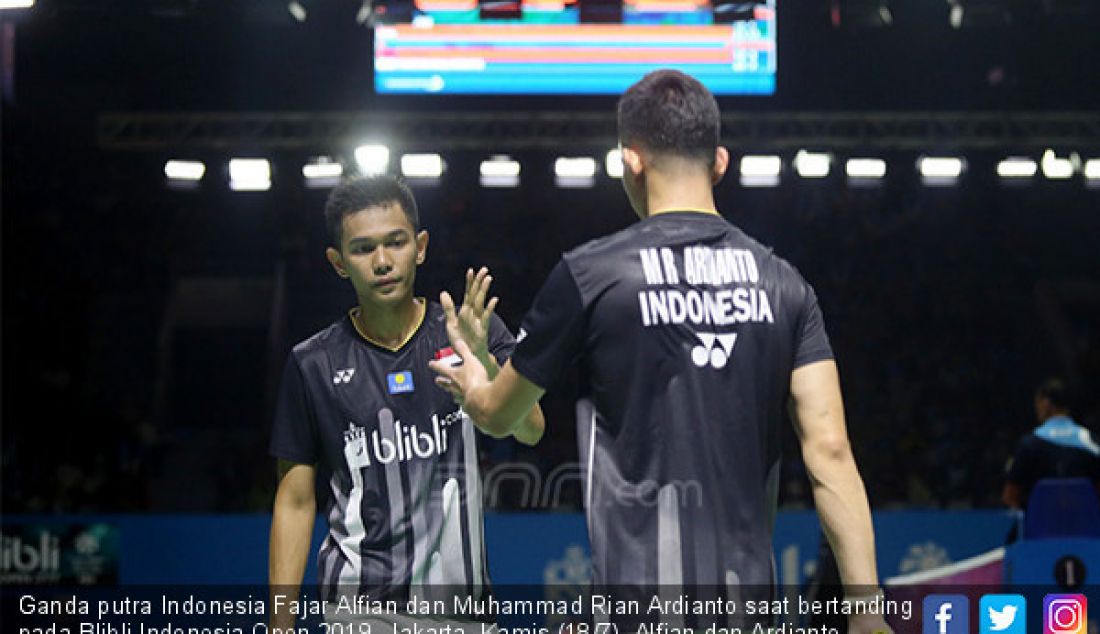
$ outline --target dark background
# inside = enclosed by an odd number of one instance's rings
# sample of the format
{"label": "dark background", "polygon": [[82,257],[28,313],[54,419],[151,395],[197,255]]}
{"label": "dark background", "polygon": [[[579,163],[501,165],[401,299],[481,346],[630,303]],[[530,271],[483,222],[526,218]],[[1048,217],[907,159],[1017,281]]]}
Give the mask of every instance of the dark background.
{"label": "dark background", "polygon": [[[613,112],[615,98],[459,97],[380,97],[372,95],[370,31],[353,20],[360,3],[338,0],[309,4],[309,20],[296,24],[281,2],[42,0],[31,11],[3,13],[6,75],[2,116],[2,336],[3,510],[9,512],[168,511],[262,511],[270,507],[275,474],[265,449],[273,393],[288,347],[339,317],[355,298],[325,263],[321,211],[327,191],[305,189],[299,175],[302,162],[313,154],[345,155],[358,139],[336,147],[165,145],[140,150],[115,147],[96,136],[104,113],[285,112],[550,112],[569,116]],[[1031,390],[1046,375],[1066,375],[1078,389],[1077,417],[1097,432],[1100,377],[1100,194],[1081,179],[1007,186],[995,177],[995,162],[1011,154],[1039,155],[1047,140],[1020,133],[957,147],[938,134],[924,152],[960,152],[969,164],[958,187],[924,188],[911,167],[922,150],[881,146],[873,136],[843,151],[883,156],[891,166],[879,188],[851,188],[841,177],[803,183],[787,169],[777,189],[745,189],[732,171],[716,192],[725,216],[795,264],[816,288],[839,362],[855,451],[875,508],[902,506],[997,507],[1003,468],[1017,438],[1034,426]],[[1100,13],[1095,2],[966,2],[983,21],[952,29],[946,2],[889,2],[894,24],[871,26],[878,2],[780,2],[778,93],[772,98],[722,98],[724,113],[771,115],[802,112],[1047,113],[1082,111],[1094,127],[1077,134],[1090,144],[1054,149],[1100,158]],[[634,220],[618,182],[601,175],[592,190],[558,190],[550,174],[555,151],[513,145],[502,131],[483,148],[443,151],[450,167],[439,185],[415,189],[432,245],[418,281],[420,295],[459,289],[466,266],[491,265],[504,319],[514,330],[559,253]],[[566,377],[544,400],[550,432],[535,452],[486,442],[485,465],[518,458],[545,470],[577,458],[572,418],[576,377]],[[237,155],[267,156],[274,163],[273,189],[260,193],[229,192],[222,166]],[[476,165],[498,147],[508,147],[525,164],[519,189],[490,191],[477,185]],[[206,160],[208,173],[198,190],[166,188],[163,161],[176,156]],[[791,508],[811,503],[794,443],[788,442],[782,501]],[[601,159],[609,147],[586,137],[554,142]]]}

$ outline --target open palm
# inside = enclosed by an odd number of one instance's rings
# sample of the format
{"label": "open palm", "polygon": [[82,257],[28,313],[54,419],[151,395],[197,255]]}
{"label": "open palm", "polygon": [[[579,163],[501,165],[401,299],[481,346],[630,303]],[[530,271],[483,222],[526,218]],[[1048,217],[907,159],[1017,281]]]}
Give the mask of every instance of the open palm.
{"label": "open palm", "polygon": [[465,290],[462,303],[457,309],[451,296],[446,292],[441,293],[440,299],[445,314],[447,335],[452,342],[462,340],[480,360],[488,359],[488,335],[491,318],[499,299],[495,297],[487,300],[492,279],[486,267],[482,267],[476,274],[472,269],[467,269]]}

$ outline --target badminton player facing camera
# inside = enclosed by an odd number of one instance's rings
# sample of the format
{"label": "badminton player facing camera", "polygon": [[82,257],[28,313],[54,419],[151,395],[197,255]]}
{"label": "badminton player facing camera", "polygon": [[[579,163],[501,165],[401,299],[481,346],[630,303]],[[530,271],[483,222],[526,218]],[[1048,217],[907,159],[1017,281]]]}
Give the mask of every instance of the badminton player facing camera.
{"label": "badminton player facing camera", "polygon": [[[569,363],[578,360],[588,378],[590,409],[578,408],[580,456],[586,479],[586,501],[596,588],[622,586],[709,588],[731,599],[768,593],[774,582],[771,534],[777,499],[781,426],[789,405],[821,521],[837,557],[843,583],[851,599],[875,597],[878,587],[869,504],[847,438],[837,371],[814,291],[793,267],[719,216],[711,190],[727,169],[730,155],[719,144],[720,115],[715,99],[698,81],[676,71],[657,71],[634,84],[619,101],[618,118],[626,194],[640,221],[627,229],[586,244],[564,255],[547,279],[523,321],[519,344],[509,362],[492,380],[462,342],[454,342],[466,364],[456,367],[433,363],[440,385],[451,391],[480,428],[496,437],[514,433],[528,412]],[[879,617],[851,619],[853,631],[887,629]]]}
{"label": "badminton player facing camera", "polygon": [[[415,273],[427,256],[428,232],[420,230],[416,203],[408,187],[390,176],[351,180],[335,188],[326,203],[325,216],[332,243],[325,254],[338,276],[352,281],[359,305],[337,322],[294,347],[285,367],[269,450],[278,459],[280,478],[275,501],[270,546],[270,581],[273,591],[296,601],[308,555],[316,508],[315,483],[326,493],[322,506],[330,529],[318,556],[321,599],[330,603],[325,616],[329,622],[355,621],[356,614],[335,610],[341,597],[366,595],[372,601],[431,597],[431,589],[443,586],[479,599],[488,586],[475,429],[447,393],[435,385],[427,360],[453,357],[448,341],[462,341],[488,377],[495,375],[514,347],[514,340],[494,311],[496,299],[486,301],[491,280],[485,269],[467,272],[464,300],[458,310],[448,294],[441,294],[442,305],[413,296]],[[533,403],[508,432],[524,443],[536,444],[543,431],[542,413]],[[275,628],[293,627],[294,615],[285,610],[271,618]]]}

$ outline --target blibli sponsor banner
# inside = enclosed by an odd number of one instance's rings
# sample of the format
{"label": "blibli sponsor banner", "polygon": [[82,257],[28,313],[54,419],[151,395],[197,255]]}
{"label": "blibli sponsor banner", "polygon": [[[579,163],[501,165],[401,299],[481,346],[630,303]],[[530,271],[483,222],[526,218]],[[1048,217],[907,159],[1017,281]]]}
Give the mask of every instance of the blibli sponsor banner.
{"label": "blibli sponsor banner", "polygon": [[[879,572],[883,578],[926,571],[963,561],[1001,546],[1014,521],[1013,514],[1003,511],[899,511],[876,513],[874,519]],[[540,578],[547,583],[569,584],[583,582],[588,571],[588,545],[584,517],[578,514],[490,514],[485,518],[491,570],[494,581],[506,583],[531,583]],[[783,585],[802,586],[816,573],[821,540],[820,526],[814,511],[788,511],[777,514],[773,537],[778,582]],[[974,583],[989,583],[986,574]]]}
{"label": "blibli sponsor banner", "polygon": [[[148,584],[159,583],[265,583],[270,515],[114,515],[108,516],[4,517],[0,571],[4,583],[74,584],[91,583]],[[485,523],[490,570],[494,583],[563,585],[586,584],[590,572],[585,517],[578,513],[487,513]],[[961,561],[1001,546],[1013,520],[1008,513],[997,511],[907,511],[876,513],[875,524],[880,577],[916,573]],[[773,534],[778,581],[785,585],[802,585],[815,572],[821,536],[818,522],[813,511],[779,512]],[[326,528],[321,520],[314,531],[314,555]],[[307,571],[316,570],[312,558]]]}
{"label": "blibli sponsor banner", "polygon": [[43,520],[20,522],[4,522],[0,539],[0,585],[90,585],[113,584],[118,581],[119,540],[116,527],[110,522],[74,522]]}

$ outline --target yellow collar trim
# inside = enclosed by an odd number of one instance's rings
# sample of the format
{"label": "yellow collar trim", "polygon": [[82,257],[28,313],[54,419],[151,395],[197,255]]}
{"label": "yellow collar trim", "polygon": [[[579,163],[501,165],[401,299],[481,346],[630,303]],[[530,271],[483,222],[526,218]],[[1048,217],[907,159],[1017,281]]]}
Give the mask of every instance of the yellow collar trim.
{"label": "yellow collar trim", "polygon": [[364,332],[357,317],[361,312],[360,307],[355,307],[349,310],[348,314],[357,333],[366,341],[374,345],[389,351],[394,352],[398,351],[406,345],[417,333],[425,320],[427,311],[427,303],[424,298],[413,298],[421,309],[416,326],[412,329],[403,341],[395,347],[389,346],[373,339]]}
{"label": "yellow collar trim", "polygon": [[671,212],[679,212],[683,211],[692,212],[704,213],[712,215],[721,215],[716,209],[684,207],[668,207],[670,208],[661,209],[650,213],[648,216],[653,217],[660,214]]}

